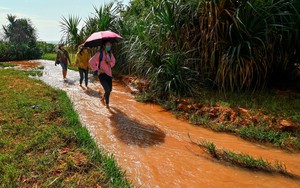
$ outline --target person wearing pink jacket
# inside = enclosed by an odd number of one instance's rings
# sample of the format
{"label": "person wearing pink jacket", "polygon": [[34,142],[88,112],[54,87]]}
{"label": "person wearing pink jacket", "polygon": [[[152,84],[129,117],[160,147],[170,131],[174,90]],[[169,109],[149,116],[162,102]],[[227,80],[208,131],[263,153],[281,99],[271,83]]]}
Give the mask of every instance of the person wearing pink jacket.
{"label": "person wearing pink jacket", "polygon": [[111,42],[107,41],[104,41],[102,46],[99,53],[98,51],[89,61],[90,66],[93,72],[94,71],[98,71],[98,77],[101,84],[105,92],[103,98],[102,96],[101,100],[103,104],[105,99],[105,101],[106,107],[109,108],[109,100],[110,94],[112,90],[112,70],[111,68],[115,66],[115,58],[112,52],[111,51]]}

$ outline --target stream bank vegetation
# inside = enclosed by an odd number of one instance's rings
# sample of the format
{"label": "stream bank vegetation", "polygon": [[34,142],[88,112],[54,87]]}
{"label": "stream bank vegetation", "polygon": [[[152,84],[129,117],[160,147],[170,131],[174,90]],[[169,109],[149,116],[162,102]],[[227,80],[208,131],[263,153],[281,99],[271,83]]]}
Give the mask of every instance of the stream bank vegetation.
{"label": "stream bank vegetation", "polygon": [[267,145],[278,147],[291,151],[298,152],[300,151],[300,119],[299,115],[300,107],[300,100],[299,93],[294,93],[290,91],[271,90],[269,91],[258,94],[240,93],[231,93],[225,96],[215,91],[203,93],[203,98],[197,99],[194,98],[184,99],[173,98],[168,101],[158,101],[159,104],[173,112],[177,118],[188,120],[194,125],[199,126],[206,127],[218,132],[225,132],[236,135],[248,140],[255,142],[263,143]]}
{"label": "stream bank vegetation", "polygon": [[228,150],[217,148],[215,144],[206,140],[202,140],[195,142],[191,140],[192,143],[195,144],[201,148],[212,157],[217,160],[226,163],[243,168],[253,170],[271,173],[276,173],[284,175],[289,177],[292,178],[300,179],[300,177],[290,173],[286,168],[284,164],[283,164],[279,161],[277,161],[273,164],[262,158],[255,158],[247,154],[237,153]]}
{"label": "stream bank vegetation", "polygon": [[299,97],[300,79],[299,65],[300,61],[300,36],[299,32],[300,24],[300,2],[293,0],[199,0],[132,0],[127,7],[118,2],[106,4],[100,7],[94,7],[94,14],[86,19],[84,27],[80,29],[78,24],[83,20],[76,16],[62,17],[61,26],[64,36],[61,40],[70,46],[70,50],[75,49],[89,36],[94,32],[102,30],[112,30],[123,36],[124,40],[114,45],[113,49],[117,60],[115,71],[132,79],[128,81],[137,88],[137,96],[141,101],[158,103],[182,117],[189,120],[196,125],[207,127],[217,131],[223,131],[240,136],[246,139],[268,144],[290,150],[299,151],[300,147],[300,119],[299,115],[300,107]]}
{"label": "stream bank vegetation", "polygon": [[100,149],[91,137],[87,129],[81,125],[77,114],[74,110],[71,102],[64,91],[56,90],[36,79],[29,78],[27,71],[19,71],[11,69],[0,69],[0,134],[0,186],[3,187],[132,187],[131,183],[126,179],[125,174],[119,167],[115,161],[113,156],[106,153]]}

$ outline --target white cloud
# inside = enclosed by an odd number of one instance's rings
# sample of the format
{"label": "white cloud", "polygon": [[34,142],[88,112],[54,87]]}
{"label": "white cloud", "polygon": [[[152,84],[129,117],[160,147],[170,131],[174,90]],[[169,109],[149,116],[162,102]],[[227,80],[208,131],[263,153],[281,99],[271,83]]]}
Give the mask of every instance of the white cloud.
{"label": "white cloud", "polygon": [[0,7],[0,10],[9,10],[11,8],[5,7]]}
{"label": "white cloud", "polygon": [[37,29],[38,39],[42,40],[51,41],[55,41],[60,40],[60,36],[61,34],[60,30],[59,23],[58,21],[49,20],[45,20],[37,18],[36,19],[32,19],[33,24],[36,28]]}
{"label": "white cloud", "polygon": [[30,18],[30,15],[28,15],[16,12],[15,13],[9,12],[0,12],[0,25],[3,26],[1,25],[6,25],[8,23],[7,16],[8,14],[13,15],[14,15],[18,18]]}

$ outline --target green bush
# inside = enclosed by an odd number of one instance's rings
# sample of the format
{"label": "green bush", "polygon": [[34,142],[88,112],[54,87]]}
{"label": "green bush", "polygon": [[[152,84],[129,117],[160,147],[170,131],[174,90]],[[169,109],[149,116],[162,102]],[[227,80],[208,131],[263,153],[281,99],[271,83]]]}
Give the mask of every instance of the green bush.
{"label": "green bush", "polygon": [[8,42],[0,42],[0,60],[1,62],[19,60],[25,60],[36,59],[40,59],[42,54],[42,50],[36,46],[30,46],[24,43],[19,44],[15,44]]}

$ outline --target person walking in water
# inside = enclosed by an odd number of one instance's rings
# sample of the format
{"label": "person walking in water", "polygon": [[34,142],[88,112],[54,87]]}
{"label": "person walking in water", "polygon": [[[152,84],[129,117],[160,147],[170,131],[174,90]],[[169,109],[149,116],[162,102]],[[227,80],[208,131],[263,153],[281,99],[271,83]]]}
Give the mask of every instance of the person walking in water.
{"label": "person walking in water", "polygon": [[105,104],[108,109],[109,109],[109,102],[110,94],[112,90],[112,69],[115,65],[115,58],[112,52],[111,47],[112,45],[110,41],[103,41],[103,45],[100,49],[100,52],[98,52],[90,59],[89,63],[93,71],[99,70],[98,71],[98,77],[101,84],[105,92],[103,98],[102,96],[101,100],[104,105],[104,101],[105,99]]}
{"label": "person walking in water", "polygon": [[62,72],[64,81],[67,81],[66,75],[67,77],[67,71],[68,63],[72,64],[70,59],[69,54],[65,49],[63,44],[59,44],[58,47],[57,53],[56,56],[55,65],[58,64],[60,64],[62,68]]}
{"label": "person walking in water", "polygon": [[80,87],[82,87],[83,80],[84,78],[86,88],[88,89],[88,72],[89,62],[90,56],[87,48],[82,45],[80,45],[77,54],[76,52],[75,60],[75,64],[78,68],[80,77]]}

